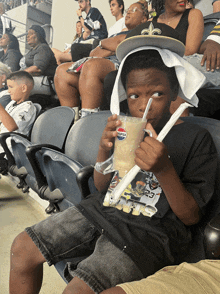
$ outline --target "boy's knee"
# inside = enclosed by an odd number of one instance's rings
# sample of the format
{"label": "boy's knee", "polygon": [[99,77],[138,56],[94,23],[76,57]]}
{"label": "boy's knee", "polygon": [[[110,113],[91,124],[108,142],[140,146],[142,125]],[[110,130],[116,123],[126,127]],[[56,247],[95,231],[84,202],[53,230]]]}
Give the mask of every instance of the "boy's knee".
{"label": "boy's knee", "polygon": [[11,258],[12,262],[15,261],[24,264],[29,262],[33,264],[33,265],[37,265],[42,263],[46,261],[45,260],[38,248],[26,232],[25,231],[21,233],[14,239],[14,240],[11,247]]}

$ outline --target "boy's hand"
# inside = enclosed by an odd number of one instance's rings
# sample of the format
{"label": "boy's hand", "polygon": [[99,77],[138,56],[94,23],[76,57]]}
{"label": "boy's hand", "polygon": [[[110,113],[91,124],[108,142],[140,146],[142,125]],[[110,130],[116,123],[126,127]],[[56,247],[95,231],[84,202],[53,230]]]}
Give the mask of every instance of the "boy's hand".
{"label": "boy's hand", "polygon": [[147,122],[146,129],[151,131],[152,135],[152,137],[148,136],[144,140],[140,145],[140,146],[136,151],[136,156],[135,161],[136,163],[142,170],[149,171],[153,172],[155,174],[163,172],[167,170],[171,165],[172,164],[169,158],[167,149],[165,145],[163,143],[156,140],[157,136],[156,132],[155,131],[150,123],[148,123]]}
{"label": "boy's hand", "polygon": [[76,11],[78,17],[81,16],[82,16],[82,12],[80,8]]}
{"label": "boy's hand", "polygon": [[105,151],[110,151],[113,147],[113,143],[115,138],[117,137],[117,133],[116,129],[121,125],[121,121],[117,119],[117,115],[115,114],[108,118],[108,120],[107,124],[103,132],[100,143],[100,147]]}

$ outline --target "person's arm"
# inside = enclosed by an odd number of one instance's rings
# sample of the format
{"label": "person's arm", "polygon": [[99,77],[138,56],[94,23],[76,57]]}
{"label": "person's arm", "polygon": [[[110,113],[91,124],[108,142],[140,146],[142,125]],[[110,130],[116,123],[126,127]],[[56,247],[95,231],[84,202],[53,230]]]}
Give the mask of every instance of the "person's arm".
{"label": "person's arm", "polygon": [[[109,116],[107,124],[103,132],[100,142],[98,154],[96,162],[103,162],[107,160],[110,156],[110,153],[113,148],[114,139],[117,137],[117,133],[116,128],[121,124],[120,120],[117,119],[117,115],[114,115],[110,117]],[[94,182],[97,189],[97,190],[101,192],[106,190],[107,189],[112,177],[111,173],[104,175],[95,170],[94,171]]]}
{"label": "person's arm", "polygon": [[0,103],[0,120],[2,123],[6,128],[9,132],[10,132],[14,131],[18,129],[18,127],[15,121],[14,120],[8,113]]}
{"label": "person's arm", "polygon": [[209,70],[213,71],[220,68],[220,20],[213,29],[208,37],[202,44],[199,51],[200,54],[203,54],[203,57],[201,61],[201,66],[205,66],[204,65],[206,61],[206,70],[209,71]]}
{"label": "person's arm", "polygon": [[78,9],[76,12],[78,17],[79,17],[80,22],[81,22],[82,27],[84,30],[83,34],[82,35],[82,36],[84,40],[88,38],[90,36],[91,32],[91,31],[85,24],[83,16],[82,18],[82,13],[81,9]]}
{"label": "person's arm", "polygon": [[33,65],[34,66],[31,66],[23,70],[29,73],[34,76],[37,76],[42,74],[42,72],[37,66]]}
{"label": "person's arm", "polygon": [[213,5],[213,13],[220,12],[220,1],[218,0],[214,2]]}
{"label": "person's arm", "polygon": [[153,172],[159,182],[162,189],[172,210],[179,219],[186,225],[192,225],[198,223],[201,217],[201,212],[199,207],[192,194],[185,188],[178,175],[168,155],[168,152],[166,147],[163,143],[156,140],[157,134],[149,122],[146,127],[148,129],[153,133],[153,137],[146,137],[139,147],[136,151],[136,155],[135,162],[142,170],[149,171]]}
{"label": "person's arm", "polygon": [[20,55],[19,55],[14,51],[10,49],[9,49],[6,54],[4,61],[4,63],[8,65],[10,68],[12,72],[17,71],[19,68]]}
{"label": "person's arm", "polygon": [[204,23],[203,16],[200,10],[196,9],[191,9],[189,15],[189,19],[188,17],[189,24],[187,32],[186,40],[185,55],[193,55],[193,54],[198,52],[201,44],[204,31]]}
{"label": "person's arm", "polygon": [[90,52],[90,56],[105,57],[115,54],[116,49],[119,44],[125,39],[127,34],[125,33],[109,38],[108,38],[101,40],[101,46],[102,47],[98,46],[93,50]]}
{"label": "person's arm", "polygon": [[204,65],[206,61],[206,70],[209,71],[213,71],[220,68],[220,44],[212,40],[206,39],[208,40],[204,41],[200,48],[200,49],[199,53],[203,54],[203,57],[201,61],[201,66],[205,66]]}

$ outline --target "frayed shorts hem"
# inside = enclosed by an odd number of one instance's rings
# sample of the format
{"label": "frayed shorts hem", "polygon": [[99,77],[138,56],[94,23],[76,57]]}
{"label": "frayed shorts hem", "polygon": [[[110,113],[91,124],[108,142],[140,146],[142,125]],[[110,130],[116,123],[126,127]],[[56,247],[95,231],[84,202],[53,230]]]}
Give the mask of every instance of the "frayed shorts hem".
{"label": "frayed shorts hem", "polygon": [[[67,275],[65,270],[65,277],[69,283],[74,277],[77,277],[82,280],[97,294],[98,294],[106,289],[96,281],[98,280],[90,274],[92,273],[88,273],[84,270],[80,269],[76,269],[75,271],[70,274],[72,275],[70,275],[68,270],[67,269],[68,274]],[[68,268],[68,265],[67,266]]]}
{"label": "frayed shorts hem", "polygon": [[52,259],[51,258],[49,254],[43,245],[39,240],[39,239],[35,233],[32,229],[31,227],[27,227],[25,230],[31,238],[35,245],[37,246],[44,257],[49,266],[53,265]]}

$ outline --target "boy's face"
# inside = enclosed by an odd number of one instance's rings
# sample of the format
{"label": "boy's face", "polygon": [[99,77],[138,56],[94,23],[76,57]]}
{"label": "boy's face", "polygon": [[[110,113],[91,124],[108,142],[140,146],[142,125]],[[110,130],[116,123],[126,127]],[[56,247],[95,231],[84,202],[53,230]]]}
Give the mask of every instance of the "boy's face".
{"label": "boy's face", "polygon": [[79,8],[82,10],[80,11],[85,11],[88,5],[89,5],[89,1],[85,0],[78,0]]}
{"label": "boy's face", "polygon": [[121,10],[117,1],[118,0],[112,0],[110,4],[110,10],[113,16],[116,16],[120,14],[121,12]]}
{"label": "boy's face", "polygon": [[24,95],[24,84],[20,83],[20,84],[18,83],[14,80],[7,80],[8,91],[11,96],[11,99],[17,102],[18,103],[19,103],[24,100],[22,99]]}
{"label": "boy's face", "polygon": [[155,68],[150,68],[148,69],[143,69],[133,70],[128,74],[127,79],[126,89],[127,95],[128,105],[131,115],[135,117],[143,117],[144,112],[148,102],[150,98],[154,98],[147,116],[147,120],[151,123],[153,127],[162,127],[167,120],[167,116],[170,114],[169,109],[173,94],[171,90],[169,81],[166,73],[162,71]]}

